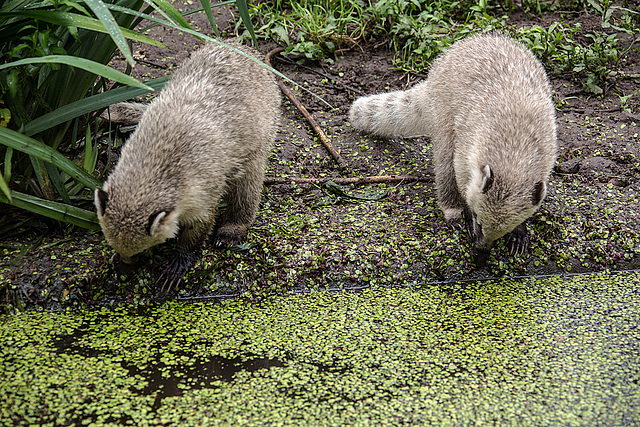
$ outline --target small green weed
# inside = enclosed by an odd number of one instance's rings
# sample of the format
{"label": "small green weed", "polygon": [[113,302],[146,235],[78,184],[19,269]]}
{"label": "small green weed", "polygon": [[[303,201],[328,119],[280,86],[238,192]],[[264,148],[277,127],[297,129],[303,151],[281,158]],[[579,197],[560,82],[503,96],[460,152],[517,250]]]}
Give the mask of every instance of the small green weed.
{"label": "small green weed", "polygon": [[[271,37],[287,45],[287,52],[299,55],[308,60],[332,60],[331,56],[375,37],[387,38],[390,46],[395,52],[394,64],[397,69],[413,73],[424,73],[435,57],[456,41],[478,32],[501,31],[513,35],[533,51],[549,69],[559,73],[570,73],[580,80],[585,91],[602,95],[621,76],[618,67],[621,59],[634,47],[633,43],[622,50],[622,36],[625,32],[633,37],[639,32],[640,13],[625,3],[608,0],[574,0],[554,1],[526,0],[518,3],[508,0],[497,4],[483,0],[385,0],[364,2],[352,0],[306,0],[290,4],[277,0],[272,0],[253,6],[251,12],[258,20],[259,33],[264,37]],[[601,29],[587,33],[579,23],[570,25],[558,20],[547,27],[538,25],[516,28],[509,22],[509,15],[517,8],[527,14],[539,15],[555,11],[561,14],[587,10],[590,14],[601,17]]]}
{"label": "small green weed", "polygon": [[252,7],[251,12],[253,16],[259,17],[258,32],[266,37],[272,37],[288,46],[286,52],[300,55],[309,60],[324,60],[331,61],[330,55],[345,48],[356,45],[364,33],[366,24],[363,19],[364,11],[360,3],[353,1],[325,0],[317,1],[309,0],[287,3],[277,0],[257,4]]}

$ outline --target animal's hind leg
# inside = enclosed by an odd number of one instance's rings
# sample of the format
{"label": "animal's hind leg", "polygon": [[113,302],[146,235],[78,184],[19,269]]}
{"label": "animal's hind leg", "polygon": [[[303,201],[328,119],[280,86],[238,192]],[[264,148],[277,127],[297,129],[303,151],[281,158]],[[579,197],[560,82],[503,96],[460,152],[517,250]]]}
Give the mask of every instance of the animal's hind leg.
{"label": "animal's hind leg", "polygon": [[215,246],[220,247],[236,245],[245,240],[248,232],[248,228],[254,221],[259,205],[263,185],[265,162],[261,157],[260,159],[253,159],[246,164],[244,175],[230,182],[229,190],[224,198],[227,204],[226,210],[218,220],[218,227],[213,238],[213,242]]}

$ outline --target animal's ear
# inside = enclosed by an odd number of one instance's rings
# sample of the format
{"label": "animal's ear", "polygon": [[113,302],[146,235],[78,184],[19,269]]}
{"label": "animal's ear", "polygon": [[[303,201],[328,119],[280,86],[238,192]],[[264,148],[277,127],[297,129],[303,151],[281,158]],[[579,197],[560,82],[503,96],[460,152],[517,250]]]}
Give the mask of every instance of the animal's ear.
{"label": "animal's ear", "polygon": [[95,191],[95,195],[94,200],[98,213],[102,214],[103,216],[106,208],[109,196],[107,192],[99,188],[98,187]]}
{"label": "animal's ear", "polygon": [[481,190],[484,195],[491,187],[494,181],[494,176],[492,171],[489,165],[487,163],[482,170],[482,174],[483,176]]}
{"label": "animal's ear", "polygon": [[546,183],[544,182],[537,182],[534,187],[534,189],[532,195],[532,204],[534,205],[538,205],[543,200],[546,195],[547,190],[546,189]]}
{"label": "animal's ear", "polygon": [[154,236],[157,232],[162,223],[164,218],[167,216],[168,212],[166,211],[160,211],[150,215],[147,226],[147,232],[150,236]]}

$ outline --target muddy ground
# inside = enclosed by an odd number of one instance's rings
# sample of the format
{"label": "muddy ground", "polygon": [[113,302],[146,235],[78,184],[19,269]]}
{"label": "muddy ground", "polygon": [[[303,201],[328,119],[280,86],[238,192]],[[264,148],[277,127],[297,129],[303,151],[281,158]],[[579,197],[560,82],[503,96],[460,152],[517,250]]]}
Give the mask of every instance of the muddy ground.
{"label": "muddy ground", "polygon": [[[630,97],[623,112],[619,95],[630,95],[637,87],[637,78],[613,81],[601,98],[584,92],[575,76],[550,73],[557,109],[560,156],[550,181],[550,191],[541,210],[528,221],[530,246],[523,256],[510,256],[503,241],[494,246],[486,268],[475,268],[466,232],[448,227],[436,205],[429,136],[383,140],[353,131],[348,122],[348,108],[357,96],[410,87],[424,77],[393,71],[392,54],[382,39],[337,56],[334,63],[298,63],[298,58],[276,56],[272,62],[279,71],[329,103],[333,109],[305,91],[291,87],[295,96],[306,106],[347,163],[343,169],[338,168],[298,110],[283,96],[282,123],[269,163],[262,205],[246,245],[222,251],[205,248],[203,259],[171,298],[204,298],[216,295],[237,295],[256,300],[267,294],[323,289],[401,286],[438,281],[462,281],[504,276],[509,277],[636,269],[640,268],[640,210],[639,153],[640,94]],[[112,253],[99,233],[73,230],[37,219],[26,219],[24,231],[7,233],[0,241],[0,298],[5,309],[36,307],[55,308],[118,302],[141,302],[155,299],[156,267],[171,249],[169,245],[150,254],[137,276],[119,280],[108,263]],[[136,45],[137,66],[133,74],[144,79],[170,74],[201,42],[177,30],[155,28],[151,34],[167,44],[168,50]],[[321,184],[295,184],[290,178],[340,178],[401,175],[419,179],[356,186],[342,185],[344,193],[336,194]],[[640,51],[631,49],[619,63],[620,73],[640,75]],[[516,14],[508,21],[515,26],[539,24],[544,26],[561,18],[552,14],[544,15],[537,23]],[[566,23],[581,22],[585,31],[600,25],[600,18],[582,13]],[[219,26],[228,34],[233,26],[229,11],[219,11]],[[204,14],[190,15],[196,29],[211,34]],[[273,42],[259,44],[263,54],[277,46]],[[9,211],[9,219],[20,212]]]}

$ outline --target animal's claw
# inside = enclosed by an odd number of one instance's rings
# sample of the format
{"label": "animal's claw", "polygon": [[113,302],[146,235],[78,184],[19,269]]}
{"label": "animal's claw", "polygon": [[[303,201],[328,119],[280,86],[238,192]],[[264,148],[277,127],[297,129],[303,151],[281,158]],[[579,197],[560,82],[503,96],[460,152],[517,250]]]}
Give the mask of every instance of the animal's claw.
{"label": "animal's claw", "polygon": [[179,285],[187,272],[194,266],[197,260],[197,256],[193,252],[179,251],[177,254],[165,262],[162,267],[162,273],[156,283],[161,286],[160,293],[164,295],[170,292],[173,287]]}
{"label": "animal's claw", "polygon": [[527,248],[529,243],[529,238],[527,234],[526,228],[524,224],[521,224],[512,231],[509,235],[509,239],[508,244],[510,248],[510,252],[511,256],[523,255]]}
{"label": "animal's claw", "polygon": [[473,215],[469,209],[464,209],[463,212],[463,216],[465,227],[471,239],[472,240],[476,240],[478,236],[478,234],[476,231],[476,227],[474,221]]}
{"label": "animal's claw", "polygon": [[217,249],[221,249],[233,246],[240,244],[245,240],[246,236],[246,227],[235,227],[227,229],[223,227],[218,229],[214,236],[211,240],[213,245]]}

